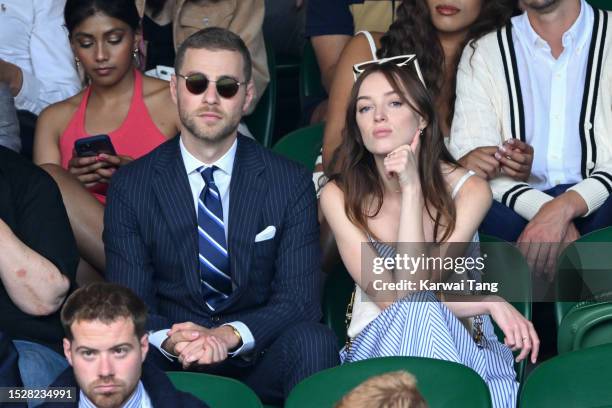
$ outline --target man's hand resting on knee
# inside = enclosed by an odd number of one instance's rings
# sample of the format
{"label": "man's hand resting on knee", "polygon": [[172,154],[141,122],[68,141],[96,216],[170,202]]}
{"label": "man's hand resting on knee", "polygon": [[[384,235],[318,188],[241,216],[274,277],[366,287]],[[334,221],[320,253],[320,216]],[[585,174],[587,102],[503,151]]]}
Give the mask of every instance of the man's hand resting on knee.
{"label": "man's hand resting on knee", "polygon": [[573,191],[567,191],[554,199],[544,204],[524,229],[517,241],[518,245],[529,264],[539,274],[544,274],[552,281],[557,257],[561,244],[573,242],[580,236],[572,220],[587,213],[587,205],[580,195]]}

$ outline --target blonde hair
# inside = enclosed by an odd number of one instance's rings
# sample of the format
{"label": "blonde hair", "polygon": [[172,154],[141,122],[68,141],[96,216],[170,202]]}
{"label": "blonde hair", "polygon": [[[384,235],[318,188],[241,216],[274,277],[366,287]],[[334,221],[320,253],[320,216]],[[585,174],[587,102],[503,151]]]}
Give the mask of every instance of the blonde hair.
{"label": "blonde hair", "polygon": [[336,404],[335,408],[427,408],[427,404],[418,390],[416,386],[416,380],[414,376],[404,371],[396,371],[372,377],[362,383],[345,395],[340,402]]}

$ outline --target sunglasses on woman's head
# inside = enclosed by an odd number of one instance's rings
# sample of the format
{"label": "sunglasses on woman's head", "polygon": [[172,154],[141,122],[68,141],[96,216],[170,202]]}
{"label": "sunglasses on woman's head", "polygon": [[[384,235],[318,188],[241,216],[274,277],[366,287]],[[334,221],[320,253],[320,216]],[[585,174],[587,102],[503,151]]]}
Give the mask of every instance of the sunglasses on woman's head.
{"label": "sunglasses on woman's head", "polygon": [[222,97],[228,99],[236,95],[240,86],[246,84],[246,82],[240,82],[231,77],[223,76],[215,81],[211,80],[205,75],[201,73],[193,73],[195,74],[185,75],[177,74],[177,76],[185,79],[187,90],[194,95],[199,95],[205,92],[211,82],[215,84],[217,93]]}
{"label": "sunglasses on woman's head", "polygon": [[381,65],[387,63],[392,63],[397,66],[400,67],[406,66],[410,63],[414,67],[419,78],[423,85],[426,87],[426,85],[420,69],[420,67],[415,54],[408,54],[404,55],[372,60],[360,63],[353,65],[353,73],[355,81],[369,66],[374,65]]}

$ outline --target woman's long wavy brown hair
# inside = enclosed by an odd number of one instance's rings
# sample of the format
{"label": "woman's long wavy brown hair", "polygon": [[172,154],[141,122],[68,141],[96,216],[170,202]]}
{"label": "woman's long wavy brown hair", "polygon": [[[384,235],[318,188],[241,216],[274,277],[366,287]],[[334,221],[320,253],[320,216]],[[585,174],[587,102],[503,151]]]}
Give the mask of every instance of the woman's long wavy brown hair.
{"label": "woman's long wavy brown hair", "polygon": [[[397,9],[396,19],[387,32],[381,39],[381,46],[377,53],[378,58],[407,54],[416,54],[420,64],[428,88],[436,99],[442,88],[445,77],[445,56],[437,34],[437,30],[433,24],[426,0],[403,0]],[[516,0],[482,0],[482,8],[476,21],[471,25],[459,52],[450,65],[454,73],[456,73],[461,53],[465,45],[506,24],[510,18],[517,10]],[[440,118],[450,125],[454,111],[455,93],[453,92],[449,103],[449,114],[447,118]],[[452,75],[451,81],[448,85],[453,91],[456,87],[456,75]],[[474,49],[476,45],[472,42],[470,46]]]}
{"label": "woman's long wavy brown hair", "polygon": [[425,120],[428,125],[424,130],[420,140],[420,148],[418,152],[418,172],[426,210],[434,223],[434,242],[441,242],[447,239],[454,230],[456,215],[455,206],[441,171],[440,163],[445,162],[454,166],[458,166],[446,148],[439,126],[431,94],[421,82],[413,65],[398,67],[391,62],[381,64],[373,64],[362,73],[353,86],[347,111],[342,143],[334,153],[331,167],[335,171],[328,177],[344,192],[345,204],[345,212],[352,223],[375,239],[379,239],[368,226],[368,219],[374,217],[379,213],[383,200],[383,182],[377,170],[374,157],[365,147],[356,119],[357,109],[357,99],[361,85],[365,79],[373,73],[380,72],[385,76],[394,90],[407,105]]}

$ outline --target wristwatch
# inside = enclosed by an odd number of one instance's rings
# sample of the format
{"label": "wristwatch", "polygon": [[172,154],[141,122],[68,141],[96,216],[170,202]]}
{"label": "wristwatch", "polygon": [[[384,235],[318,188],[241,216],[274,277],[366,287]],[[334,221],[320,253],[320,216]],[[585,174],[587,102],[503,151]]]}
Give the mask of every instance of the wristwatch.
{"label": "wristwatch", "polygon": [[229,324],[227,325],[232,329],[234,334],[238,339],[238,345],[233,349],[235,350],[239,349],[243,344],[243,341],[239,331],[238,332],[237,328]]}

